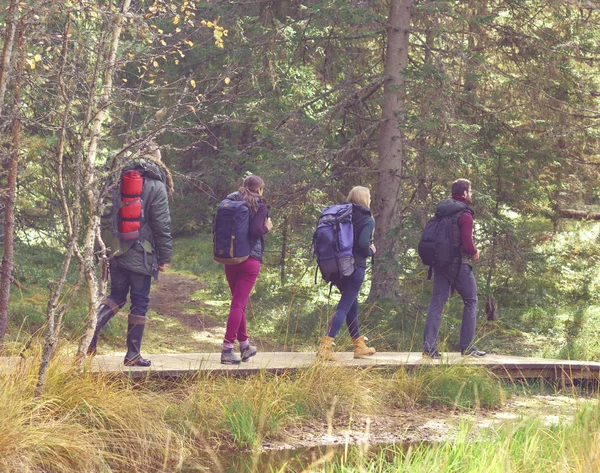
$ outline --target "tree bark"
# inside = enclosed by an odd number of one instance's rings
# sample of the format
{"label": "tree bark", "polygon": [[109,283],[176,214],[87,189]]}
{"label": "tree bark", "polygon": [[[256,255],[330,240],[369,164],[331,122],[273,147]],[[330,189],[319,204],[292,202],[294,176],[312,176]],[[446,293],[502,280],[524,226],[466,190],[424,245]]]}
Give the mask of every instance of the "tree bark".
{"label": "tree bark", "polygon": [[96,321],[96,314],[98,303],[98,279],[95,271],[94,256],[94,245],[97,229],[100,223],[101,204],[99,200],[96,183],[95,164],[100,134],[112,93],[114,75],[116,68],[117,51],[123,26],[123,20],[130,7],[130,0],[124,0],[120,12],[116,14],[113,22],[109,47],[104,73],[102,90],[98,100],[96,113],[93,119],[90,140],[87,148],[84,190],[91,211],[84,241],[83,254],[84,273],[88,288],[89,306],[85,332],[79,344],[77,355],[80,360],[84,357],[95,329]]}
{"label": "tree bark", "polygon": [[[68,273],[73,256],[77,249],[77,244],[79,212],[75,211],[72,218],[65,189],[63,172],[65,140],[70,114],[72,99],[67,93],[68,88],[64,82],[64,70],[67,62],[68,52],[68,41],[70,29],[70,13],[67,17],[63,31],[63,41],[61,55],[61,63],[58,76],[58,80],[60,92],[59,96],[64,100],[64,106],[62,116],[57,153],[58,185],[62,206],[63,219],[67,232],[67,250],[63,259],[62,269],[58,281],[49,283],[50,291],[46,309],[46,318],[47,322],[45,339],[40,366],[38,372],[38,379],[36,387],[36,395],[41,396],[45,384],[47,371],[50,361],[58,342],[63,315],[68,307],[68,303],[59,308],[59,302],[62,296]],[[73,289],[72,293],[78,293],[81,277]],[[76,199],[74,206],[80,209],[80,199]],[[76,181],[80,179],[78,175],[74,177]],[[76,190],[76,195],[81,195],[79,185],[79,194]]]}
{"label": "tree bark", "polygon": [[[3,113],[4,98],[9,77],[10,66],[17,22],[18,0],[11,0],[8,10],[6,25],[6,29],[2,54],[2,59],[0,69],[0,121]],[[0,122],[0,129],[3,128],[1,120]]]}
{"label": "tree bark", "polygon": [[14,91],[14,113],[12,121],[11,149],[9,159],[7,188],[4,203],[4,248],[0,274],[0,347],[3,346],[8,324],[8,312],[14,251],[14,209],[16,193],[21,127],[21,106],[25,52],[25,25],[21,24],[17,40],[17,47],[19,56],[17,64]]}
{"label": "tree bark", "polygon": [[409,35],[413,0],[392,0],[389,17],[386,62],[384,72],[384,101],[382,111],[382,120],[378,151],[378,175],[376,187],[376,200],[377,216],[375,238],[378,251],[373,271],[373,278],[369,300],[390,299],[396,297],[399,287],[398,279],[399,269],[397,264],[398,254],[398,240],[397,235],[401,225],[400,198],[402,187],[401,175],[405,158],[405,135],[402,128],[405,121],[405,81],[404,72],[408,63]]}
{"label": "tree bark", "polygon": [[485,308],[486,318],[489,321],[494,321],[498,320],[499,316],[498,309],[498,303],[494,296],[489,293],[486,297],[486,304]]}

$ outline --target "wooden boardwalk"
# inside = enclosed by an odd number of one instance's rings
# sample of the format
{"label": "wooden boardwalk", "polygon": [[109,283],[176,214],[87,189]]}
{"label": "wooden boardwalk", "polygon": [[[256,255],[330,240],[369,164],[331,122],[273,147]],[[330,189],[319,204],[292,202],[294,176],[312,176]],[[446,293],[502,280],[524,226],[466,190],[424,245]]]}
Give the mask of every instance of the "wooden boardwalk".
{"label": "wooden boardwalk", "polygon": [[[484,366],[500,377],[519,379],[543,378],[567,381],[574,380],[598,380],[600,376],[600,363],[565,360],[521,357],[489,354],[483,358],[461,357],[459,353],[445,353],[440,360],[423,359],[420,352],[382,352],[368,358],[354,360],[352,352],[336,352],[337,361],[327,363],[338,363],[357,368],[377,368],[395,370],[403,367],[409,369],[447,365],[460,364]],[[307,368],[315,363],[315,352],[268,352],[258,354],[247,362],[237,365],[221,365],[220,360],[220,353],[163,354],[159,355],[144,354],[152,361],[152,368],[124,367],[122,355],[98,355],[91,360],[90,369],[94,372],[121,373],[135,378],[154,377],[173,379],[204,373],[208,374],[245,376],[262,371],[281,373]]]}

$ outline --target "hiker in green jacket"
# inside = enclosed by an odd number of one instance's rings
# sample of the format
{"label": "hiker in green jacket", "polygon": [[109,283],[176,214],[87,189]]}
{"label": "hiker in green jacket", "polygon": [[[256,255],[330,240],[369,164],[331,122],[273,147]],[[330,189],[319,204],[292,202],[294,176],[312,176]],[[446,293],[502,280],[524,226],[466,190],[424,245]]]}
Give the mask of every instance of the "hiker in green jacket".
{"label": "hiker in green jacket", "polygon": [[[127,350],[124,361],[125,365],[147,367],[151,365],[151,361],[143,358],[140,353],[141,344],[148,310],[151,279],[158,277],[158,271],[165,272],[171,260],[172,247],[171,224],[168,197],[173,193],[173,181],[170,173],[162,162],[160,150],[156,144],[151,142],[141,151],[141,157],[127,164],[120,174],[120,194],[114,194],[113,199],[112,224],[102,234],[103,240],[110,250],[110,294],[100,304],[97,315],[97,325],[88,350],[88,354],[95,354],[99,333],[106,324],[125,304],[129,293],[131,305],[128,317]],[[126,171],[138,171],[134,175],[142,179],[141,194],[128,200],[137,200],[141,208],[138,212],[138,231],[127,235],[136,235],[124,241],[123,234],[114,228],[122,224],[119,218],[119,209],[128,208],[127,204],[114,201],[116,195],[122,202],[127,200],[122,181]],[[135,225],[135,218],[127,219],[121,215],[121,220],[132,220]]]}

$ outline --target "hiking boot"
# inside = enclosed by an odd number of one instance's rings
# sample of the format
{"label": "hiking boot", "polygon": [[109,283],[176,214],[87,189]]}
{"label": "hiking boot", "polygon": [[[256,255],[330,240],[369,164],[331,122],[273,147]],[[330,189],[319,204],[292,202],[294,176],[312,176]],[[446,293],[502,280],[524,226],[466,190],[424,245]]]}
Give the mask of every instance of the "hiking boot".
{"label": "hiking boot", "polygon": [[441,355],[437,349],[432,349],[434,350],[424,350],[422,354],[423,358],[434,359],[440,359],[441,357]]}
{"label": "hiking boot", "polygon": [[140,356],[142,355],[139,355],[135,358],[131,359],[125,358],[124,363],[125,367],[126,366],[151,367],[151,360],[145,359]]}
{"label": "hiking boot", "polygon": [[124,360],[124,364],[127,366],[132,366],[149,367],[152,361],[142,358],[140,352],[146,320],[146,317],[141,315],[129,314],[128,318],[127,347],[127,351]]}
{"label": "hiking boot", "polygon": [[255,346],[249,345],[248,347],[244,348],[245,349],[240,348],[241,361],[243,362],[247,362],[251,357],[256,355],[257,353],[257,349]]}
{"label": "hiking boot", "polygon": [[103,304],[98,308],[96,328],[87,350],[88,355],[96,355],[97,345],[98,339],[100,332],[103,328],[114,315],[117,310],[118,312],[118,307],[113,308],[108,304]]}
{"label": "hiking boot", "polygon": [[221,364],[234,365],[240,364],[242,360],[234,353],[233,348],[230,349],[222,350],[221,355]]}
{"label": "hiking boot", "polygon": [[352,340],[352,342],[355,348],[354,351],[354,359],[361,358],[366,356],[370,356],[376,353],[375,348],[367,346],[365,342],[367,340],[363,335]]}
{"label": "hiking boot", "polygon": [[482,357],[486,355],[486,353],[487,352],[478,350],[477,347],[473,346],[466,350],[461,350],[461,355],[463,356]]}
{"label": "hiking boot", "polygon": [[318,360],[331,361],[335,360],[332,350],[332,346],[334,338],[327,336],[323,336],[319,347],[316,354],[316,357]]}

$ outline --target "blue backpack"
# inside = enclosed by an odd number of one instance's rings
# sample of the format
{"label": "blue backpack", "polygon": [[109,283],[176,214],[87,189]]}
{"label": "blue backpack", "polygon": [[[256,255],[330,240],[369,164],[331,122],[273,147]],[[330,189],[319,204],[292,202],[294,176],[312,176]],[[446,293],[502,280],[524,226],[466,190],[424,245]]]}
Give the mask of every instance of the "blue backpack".
{"label": "blue backpack", "polygon": [[213,257],[215,261],[224,264],[238,264],[244,262],[250,255],[249,227],[250,223],[250,209],[246,200],[235,200],[225,199],[218,206],[213,225]]}
{"label": "blue backpack", "polygon": [[324,280],[328,282],[350,275],[354,272],[354,258],[353,254],[354,232],[352,221],[352,203],[343,203],[324,208],[317,222],[317,227],[313,235],[312,243],[314,255],[317,259],[318,267]]}

